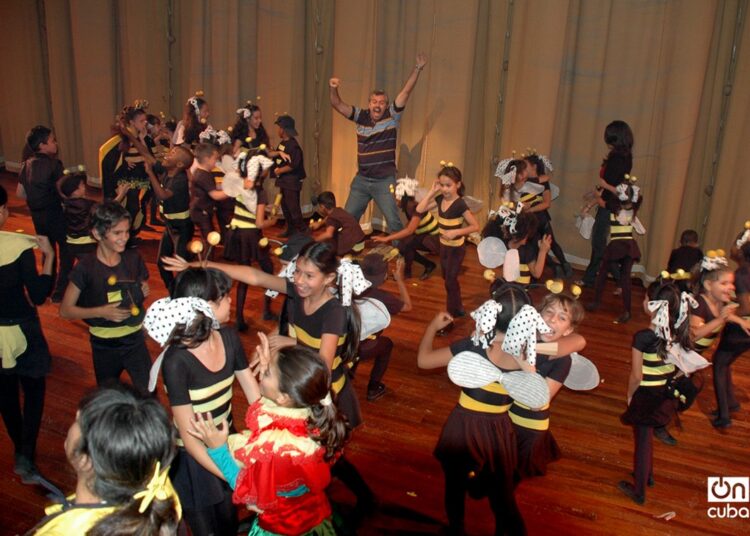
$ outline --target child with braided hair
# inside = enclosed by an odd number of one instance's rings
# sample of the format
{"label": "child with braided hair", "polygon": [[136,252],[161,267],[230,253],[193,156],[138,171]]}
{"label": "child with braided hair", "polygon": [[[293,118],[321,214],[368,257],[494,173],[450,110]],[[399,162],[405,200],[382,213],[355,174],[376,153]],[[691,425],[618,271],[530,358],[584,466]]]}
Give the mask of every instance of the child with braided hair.
{"label": "child with braided hair", "polygon": [[337,534],[331,522],[331,507],[325,492],[331,478],[331,466],[348,438],[349,429],[344,418],[333,403],[329,387],[330,374],[326,365],[314,350],[298,345],[287,347],[271,352],[267,338],[259,332],[261,343],[257,348],[260,374],[260,398],[251,404],[246,415],[248,431],[231,436],[225,421],[217,426],[211,418],[205,419],[199,414],[192,420],[190,433],[207,445],[209,455],[221,470],[234,491],[234,502],[258,513],[249,535],[304,534],[324,536]]}

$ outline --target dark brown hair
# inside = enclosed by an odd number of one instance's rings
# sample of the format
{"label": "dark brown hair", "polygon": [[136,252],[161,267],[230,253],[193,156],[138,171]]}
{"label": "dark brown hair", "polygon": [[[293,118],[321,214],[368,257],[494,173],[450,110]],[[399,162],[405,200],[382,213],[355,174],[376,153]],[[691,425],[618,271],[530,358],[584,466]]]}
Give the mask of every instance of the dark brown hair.
{"label": "dark brown hair", "polygon": [[330,460],[342,449],[349,436],[350,430],[345,418],[330,400],[330,371],[316,351],[300,345],[280,349],[276,363],[279,373],[279,391],[289,396],[296,407],[311,409],[311,416],[308,420],[308,429],[311,437],[322,445],[326,450],[325,459]]}

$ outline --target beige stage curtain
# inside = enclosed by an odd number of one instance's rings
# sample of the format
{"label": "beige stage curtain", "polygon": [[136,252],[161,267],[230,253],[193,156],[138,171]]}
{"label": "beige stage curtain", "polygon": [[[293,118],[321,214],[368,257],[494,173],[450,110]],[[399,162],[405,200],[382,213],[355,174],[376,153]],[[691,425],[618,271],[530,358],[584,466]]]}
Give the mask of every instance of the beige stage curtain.
{"label": "beige stage curtain", "polygon": [[0,26],[6,39],[0,55],[6,81],[0,88],[0,147],[7,161],[18,161],[25,131],[36,122],[55,126],[66,164],[85,163],[90,171],[96,170],[96,152],[120,106],[137,98],[149,99],[152,111],[180,117],[185,100],[197,89],[205,90],[214,127],[224,128],[235,122],[235,108],[259,96],[266,127],[275,142],[274,114],[287,112],[295,117],[309,172],[302,204],[308,204],[311,191],[333,189],[343,206],[356,168],[355,126],[329,108],[327,80],[334,75],[342,79],[341,97],[350,104],[364,107],[371,89],[384,88],[393,100],[412,70],[416,53],[424,50],[430,57],[404,113],[398,152],[399,175],[415,176],[428,188],[442,160],[451,160],[463,170],[468,192],[492,208],[497,204],[494,168],[498,160],[530,147],[550,156],[562,194],[551,209],[557,238],[574,260],[586,263],[590,248],[572,225],[583,194],[594,186],[604,153],[603,128],[614,118],[630,123],[636,136],[634,169],[646,198],[640,215],[649,233],[640,239],[644,270],[653,275],[662,268],[681,231],[689,226],[705,233],[706,247],[726,247],[750,213],[741,151],[750,114],[750,31],[745,23],[748,0],[670,0],[657,2],[621,0],[469,0],[457,3],[446,0],[129,0],[11,0],[0,3]]}

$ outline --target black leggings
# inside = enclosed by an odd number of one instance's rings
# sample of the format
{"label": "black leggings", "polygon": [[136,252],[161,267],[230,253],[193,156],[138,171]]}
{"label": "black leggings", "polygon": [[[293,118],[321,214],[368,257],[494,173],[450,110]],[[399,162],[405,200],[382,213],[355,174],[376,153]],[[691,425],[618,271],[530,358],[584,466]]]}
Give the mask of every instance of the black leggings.
{"label": "black leggings", "polygon": [[236,510],[232,502],[232,494],[227,493],[222,502],[199,509],[193,509],[183,508],[183,517],[190,529],[193,536],[214,536],[233,535],[237,533],[237,515]]}
{"label": "black leggings", "polygon": [[603,290],[607,278],[608,268],[610,273],[619,273],[619,285],[622,291],[623,311],[629,313],[631,312],[631,273],[634,260],[632,257],[625,257],[618,260],[608,261],[605,257],[602,261],[596,278],[595,299],[597,303],[601,302]]}
{"label": "black leggings", "polygon": [[367,339],[361,342],[359,346],[359,356],[361,360],[370,359],[374,359],[373,367],[370,374],[369,383],[372,385],[380,383],[387,369],[391,356],[394,345],[393,341],[388,336],[380,335],[373,339]]}
{"label": "black leggings", "polygon": [[[46,381],[45,377],[34,378],[12,374],[0,374],[0,411],[9,436],[13,442],[16,454],[24,455],[29,461],[34,461],[37,438],[40,427],[44,405]],[[19,383],[24,395],[23,411],[20,402]]]}
{"label": "black leggings", "polygon": [[162,279],[168,292],[171,292],[171,288],[175,277],[174,273],[165,269],[161,259],[164,257],[169,257],[176,254],[190,261],[191,255],[187,248],[187,246],[193,236],[194,228],[193,222],[188,218],[180,220],[170,220],[165,217],[165,229],[162,235],[157,256],[157,265]]}
{"label": "black leggings", "polygon": [[463,307],[458,277],[465,254],[466,249],[465,245],[453,247],[441,245],[440,252],[441,267],[443,274],[447,300],[447,309],[449,314],[455,316],[463,312]]}
{"label": "black leggings", "polygon": [[722,333],[721,339],[717,349],[713,356],[713,380],[715,393],[717,401],[718,417],[725,420],[730,418],[730,408],[740,405],[735,396],[732,378],[731,366],[742,353],[750,350],[750,338],[736,323],[727,323]]}
{"label": "black leggings", "polygon": [[[513,486],[509,479],[499,478],[497,482],[487,488],[488,493],[487,497],[496,522],[495,535],[521,535],[526,534],[525,524],[515,499]],[[445,505],[449,521],[449,534],[463,534],[465,511],[465,501],[468,490],[469,480],[468,476],[472,469],[471,467],[465,467],[458,463],[441,463],[445,477]]]}
{"label": "black leggings", "polygon": [[645,496],[645,487],[648,479],[653,477],[653,427],[641,426],[633,426],[634,438],[634,483],[635,493],[641,496]]}

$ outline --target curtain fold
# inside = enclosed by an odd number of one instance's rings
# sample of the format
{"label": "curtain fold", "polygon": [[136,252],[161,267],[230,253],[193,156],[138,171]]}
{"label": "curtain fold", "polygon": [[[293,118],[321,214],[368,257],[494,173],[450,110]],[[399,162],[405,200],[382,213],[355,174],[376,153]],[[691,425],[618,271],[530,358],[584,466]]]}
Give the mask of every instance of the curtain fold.
{"label": "curtain fold", "polygon": [[[749,0],[667,0],[655,3],[612,0],[468,0],[462,3],[445,0],[128,0],[10,0],[0,3],[0,29],[7,38],[0,54],[6,80],[0,87],[0,151],[9,165],[19,162],[26,131],[38,122],[55,127],[65,165],[84,163],[94,175],[98,146],[106,139],[115,113],[138,97],[150,100],[150,112],[180,118],[187,98],[202,88],[211,108],[210,122],[218,129],[234,124],[236,108],[253,99],[263,110],[264,124],[276,144],[275,114],[290,113],[296,120],[308,174],[301,200],[307,206],[311,193],[330,188],[343,206],[357,166],[355,125],[330,109],[327,79],[341,77],[340,94],[346,103],[365,107],[371,89],[384,88],[393,101],[412,71],[416,54],[422,50],[430,56],[403,114],[397,157],[399,176],[410,175],[429,189],[442,160],[452,160],[464,173],[467,192],[492,209],[498,204],[494,163],[528,147],[550,156],[555,169],[553,180],[562,190],[551,211],[558,240],[575,261],[586,262],[590,246],[576,232],[572,221],[584,193],[594,187],[605,148],[602,136],[605,125],[614,118],[627,121],[635,131],[634,174],[640,178],[645,200],[640,216],[649,232],[639,239],[643,255],[641,271],[658,274],[683,228],[704,231],[706,247],[726,247],[749,215],[742,157],[750,110],[750,35],[745,19]],[[362,219],[379,223],[380,215],[373,210]]]}

